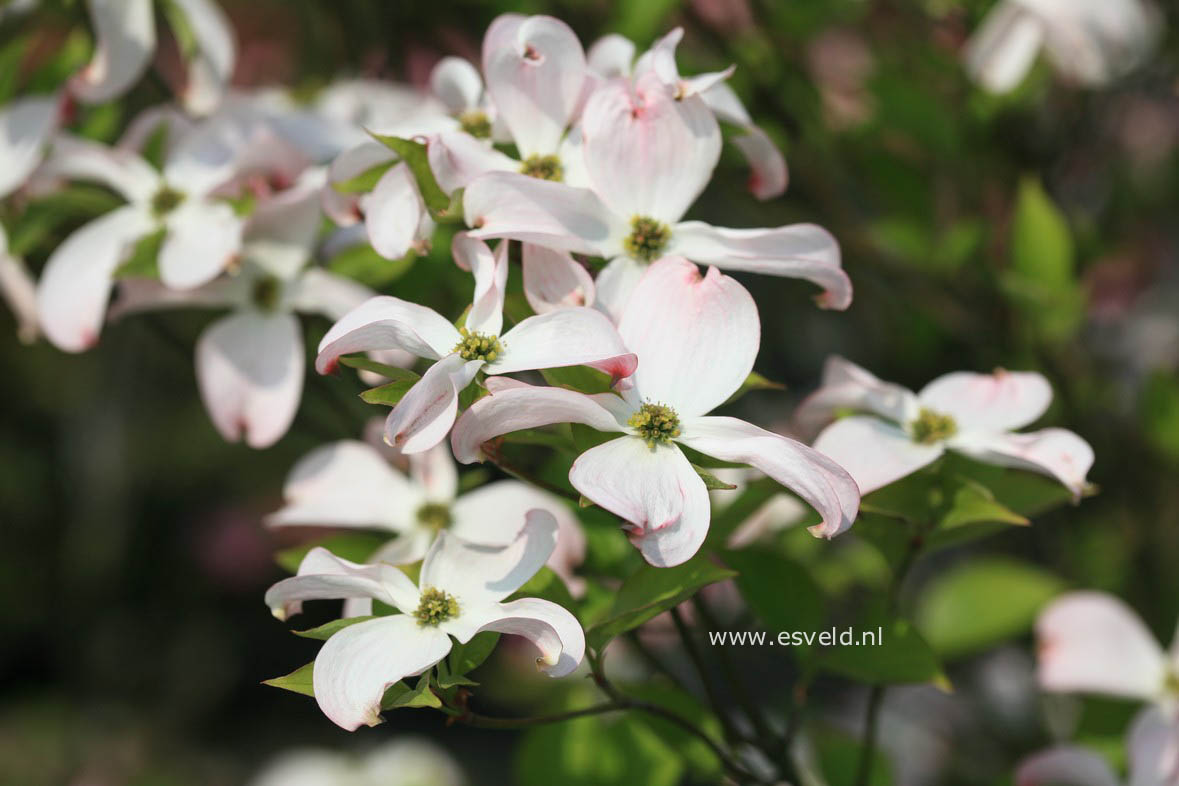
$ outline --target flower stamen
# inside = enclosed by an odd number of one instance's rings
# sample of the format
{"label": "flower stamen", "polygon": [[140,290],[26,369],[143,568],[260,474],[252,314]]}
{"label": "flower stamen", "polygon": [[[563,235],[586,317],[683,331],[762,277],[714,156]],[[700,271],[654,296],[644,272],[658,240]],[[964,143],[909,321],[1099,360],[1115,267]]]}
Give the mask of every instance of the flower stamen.
{"label": "flower stamen", "polygon": [[255,281],[252,290],[252,299],[256,307],[261,311],[270,312],[275,310],[279,302],[281,287],[279,280],[273,276],[265,276]]}
{"label": "flower stamen", "polygon": [[650,262],[659,258],[670,240],[671,234],[670,228],[665,224],[653,218],[642,216],[636,216],[631,219],[632,232],[624,239],[624,247],[630,256],[641,261]]}
{"label": "flower stamen", "polygon": [[520,172],[534,178],[558,182],[563,182],[564,171],[560,159],[555,155],[546,155],[532,154],[521,163]]}
{"label": "flower stamen", "polygon": [[492,129],[491,123],[486,113],[480,110],[466,110],[458,117],[460,124],[461,130],[474,137],[479,138],[490,138]]}
{"label": "flower stamen", "polygon": [[459,615],[459,607],[455,597],[441,590],[429,586],[421,593],[419,606],[413,614],[421,626],[436,626]]}
{"label": "flower stamen", "polygon": [[443,503],[427,502],[417,509],[416,519],[424,526],[435,531],[448,528],[453,522],[449,506]]}
{"label": "flower stamen", "polygon": [[943,441],[957,434],[957,426],[953,417],[927,408],[922,408],[917,417],[909,424],[910,434],[915,443],[928,445]]}
{"label": "flower stamen", "polygon": [[185,197],[184,193],[165,185],[163,186],[152,196],[150,204],[152,214],[157,218],[161,218],[172,212],[175,209],[184,201]]}
{"label": "flower stamen", "polygon": [[462,338],[451,351],[458,353],[465,360],[483,360],[487,362],[492,362],[504,353],[504,348],[497,336],[474,332],[464,327],[459,330]]}
{"label": "flower stamen", "polygon": [[668,443],[680,435],[681,431],[677,413],[671,408],[663,404],[644,402],[639,409],[628,418],[627,425],[636,430],[640,439],[644,440],[649,448],[654,449],[656,445]]}

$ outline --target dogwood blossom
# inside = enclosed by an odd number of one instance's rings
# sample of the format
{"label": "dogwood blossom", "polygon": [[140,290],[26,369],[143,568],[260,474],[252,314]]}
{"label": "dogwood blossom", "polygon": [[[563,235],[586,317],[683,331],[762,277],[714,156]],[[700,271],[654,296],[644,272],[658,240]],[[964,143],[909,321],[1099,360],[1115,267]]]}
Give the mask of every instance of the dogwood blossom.
{"label": "dogwood blossom", "polygon": [[[97,39],[93,59],[68,85],[71,94],[85,103],[103,103],[124,94],[142,76],[156,50],[156,27],[151,0],[87,0]],[[236,57],[236,48],[232,30],[224,13],[214,0],[170,0],[166,15],[174,30],[187,65],[185,79],[177,91],[186,109],[196,114],[208,114],[216,108],[232,73]]]}
{"label": "dogwood blossom", "polygon": [[[1036,624],[1039,685],[1047,691],[1093,693],[1141,700],[1152,704],[1139,713],[1131,728],[1128,743],[1131,774],[1129,786],[1175,786],[1179,781],[1179,636],[1166,652],[1135,612],[1120,599],[1100,591],[1077,591],[1058,597],[1041,612]],[[1041,753],[1021,766],[1017,783],[1021,786],[1055,783],[1076,783],[1082,786],[1119,783],[1102,759],[1081,749],[1070,747]]]}
{"label": "dogwood blossom", "polygon": [[249,782],[249,786],[426,786],[466,786],[467,780],[457,762],[444,750],[425,738],[400,736],[395,740],[383,743],[360,756],[325,749],[303,748],[285,751],[273,759]]}
{"label": "dogwood blossom", "polygon": [[335,320],[374,294],[368,287],[309,265],[316,244],[321,216],[318,193],[323,182],[323,170],[309,170],[295,186],[260,205],[245,227],[240,267],[232,274],[191,290],[174,291],[151,279],[128,279],[120,285],[120,296],[112,310],[113,317],[155,308],[194,307],[230,307],[234,312],[213,322],[203,331],[196,344],[196,376],[200,393],[214,425],[227,441],[243,440],[253,448],[269,447],[286,433],[297,411],[303,387],[305,348],[297,313],[319,314]]}
{"label": "dogwood blossom", "polygon": [[280,619],[300,611],[303,602],[311,599],[370,598],[397,608],[401,613],[352,624],[331,636],[320,651],[312,674],[315,699],[327,717],[346,730],[380,723],[380,706],[384,690],[405,677],[421,674],[444,658],[452,647],[451,637],[464,644],[481,631],[509,633],[529,639],[539,650],[538,666],[554,678],[570,674],[583,659],[584,631],[572,614],[557,604],[532,597],[503,602],[539,570],[555,548],[557,524],[550,513],[534,509],[511,545],[495,547],[473,544],[442,530],[424,559],[418,587],[398,569],[386,563],[363,565],[340,559],[321,547],[312,550],[304,559],[297,576],[278,582],[267,592],[266,603]]}
{"label": "dogwood blossom", "polygon": [[842,310],[851,302],[851,284],[840,265],[839,246],[826,230],[808,223],[769,229],[727,229],[681,218],[709,181],[720,154],[721,133],[713,113],[698,94],[678,96],[651,70],[633,80],[615,79],[596,88],[587,101],[580,123],[584,164],[592,188],[579,188],[514,173],[492,172],[477,178],[464,192],[464,215],[473,236],[511,238],[560,250],[601,256],[611,260],[596,279],[597,306],[617,320],[646,265],[670,254],[722,268],[809,279],[825,289],[821,304]]}
{"label": "dogwood blossom", "polygon": [[695,554],[705,539],[711,519],[707,487],[680,446],[726,461],[749,464],[797,493],[819,512],[823,521],[811,531],[829,538],[851,526],[860,498],[852,478],[831,460],[804,445],[731,417],[711,417],[706,414],[726,401],[749,376],[758,350],[760,333],[756,305],[742,285],[712,268],[702,277],[695,265],[682,258],[667,257],[647,269],[618,325],[621,337],[640,359],[631,385],[617,394],[586,395],[559,388],[532,387],[516,381],[489,382],[490,395],[476,402],[461,418],[451,438],[456,458],[464,464],[479,460],[481,443],[495,436],[516,430],[563,422],[581,423],[617,436],[583,453],[573,464],[568,479],[582,495],[625,520],[629,536],[652,565],[665,566],[680,564]]}
{"label": "dogwood blossom", "polygon": [[1054,67],[1067,79],[1088,86],[1099,86],[1119,77],[1145,60],[1153,50],[1163,27],[1158,9],[1147,0],[999,0],[968,43],[965,52],[966,67],[972,77],[990,92],[1005,93],[1017,87],[1028,73],[1041,49],[1045,50]]}
{"label": "dogwood blossom", "polygon": [[455,262],[475,275],[475,295],[460,329],[431,309],[390,296],[375,297],[344,316],[329,331],[320,344],[316,367],[321,374],[332,371],[341,355],[362,351],[402,349],[436,362],[390,412],[386,427],[386,439],[406,453],[420,452],[436,445],[448,434],[457,414],[459,392],[472,382],[480,371],[494,375],[537,369],[579,365],[595,366],[618,380],[633,373],[636,361],[606,317],[588,308],[566,308],[527,318],[503,333],[503,304],[508,270],[506,241],[493,253],[485,243],[460,232],[451,243]]}
{"label": "dogwood blossom", "polygon": [[788,185],[788,169],[783,156],[765,132],[755,124],[738,96],[725,82],[734,71],[733,66],[719,72],[707,73],[684,79],[679,73],[674,54],[683,36],[683,29],[677,27],[660,39],[635,61],[636,45],[620,34],[608,34],[593,44],[587,55],[588,66],[594,74],[606,80],[618,77],[633,77],[652,70],[679,98],[698,93],[720,121],[736,126],[744,132],[731,140],[746,159],[751,168],[749,189],[759,200],[767,200],[781,195]]}
{"label": "dogwood blossom", "polygon": [[1041,374],[1000,370],[990,375],[960,372],[940,376],[916,394],[900,386],[882,381],[867,371],[840,357],[831,357],[825,366],[822,387],[803,402],[795,416],[802,432],[812,434],[844,409],[867,413],[841,417],[821,431],[813,446],[837,461],[850,472],[865,495],[931,464],[948,449],[986,463],[1035,471],[1056,478],[1079,498],[1086,484],[1086,476],[1094,458],[1091,447],[1073,432],[1053,427],[1023,434],[1014,431],[1038,419],[1050,404],[1053,390]]}
{"label": "dogwood blossom", "polygon": [[19,98],[0,107],[0,199],[7,196],[26,182],[30,175],[42,161],[50,142],[58,127],[61,111],[61,98],[55,94]]}
{"label": "dogwood blossom", "polygon": [[30,343],[36,339],[39,331],[36,309],[35,285],[24,263],[18,258],[9,253],[7,234],[0,225],[0,295],[8,305],[16,320],[18,336],[23,343]]}
{"label": "dogwood blossom", "polygon": [[58,349],[81,352],[97,342],[116,270],[140,240],[163,230],[158,262],[160,279],[166,287],[177,290],[194,289],[214,279],[240,253],[245,220],[217,194],[248,171],[281,167],[297,172],[303,161],[295,150],[284,147],[267,128],[251,124],[244,127],[234,117],[214,118],[194,128],[169,150],[160,173],[131,149],[110,147],[62,135],[55,140],[53,153],[39,172],[39,177],[90,180],[109,186],[128,202],[85,225],[68,237],[50,256],[38,285],[38,308],[46,336]]}
{"label": "dogwood blossom", "polygon": [[471,543],[501,547],[514,541],[529,509],[548,511],[558,523],[559,537],[548,565],[568,583],[573,583],[572,569],[584,558],[585,539],[577,520],[565,504],[551,494],[514,480],[496,481],[460,495],[455,462],[445,441],[428,451],[408,456],[409,474],[400,473],[374,446],[355,440],[344,440],[317,448],[298,462],[289,474],[284,490],[285,506],[266,518],[270,527],[313,526],[336,526],[386,531],[396,536],[373,554],[369,561],[403,565],[422,560],[439,531],[445,530]]}
{"label": "dogwood blossom", "polygon": [[[1139,714],[1132,723],[1126,741],[1129,776],[1125,786],[1176,786],[1179,782],[1179,724],[1161,710],[1153,708]],[[1015,786],[1120,786],[1124,782],[1119,779],[1105,758],[1090,750],[1076,745],[1061,745],[1033,755],[1022,762],[1015,772]]]}

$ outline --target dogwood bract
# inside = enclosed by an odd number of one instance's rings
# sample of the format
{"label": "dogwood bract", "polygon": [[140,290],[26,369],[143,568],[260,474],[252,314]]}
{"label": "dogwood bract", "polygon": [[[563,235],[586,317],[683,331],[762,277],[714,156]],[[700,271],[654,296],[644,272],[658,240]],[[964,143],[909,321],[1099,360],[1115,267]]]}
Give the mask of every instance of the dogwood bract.
{"label": "dogwood bract", "polygon": [[1173,719],[1157,707],[1141,712],[1132,722],[1126,741],[1129,776],[1125,782],[1116,775],[1107,760],[1093,751],[1076,745],[1061,745],[1033,755],[1022,762],[1015,772],[1015,786],[1123,786],[1176,786],[1179,782],[1179,727]]}
{"label": "dogwood bract", "polygon": [[648,268],[618,324],[622,339],[639,357],[632,385],[614,393],[589,395],[554,387],[535,387],[512,381],[489,382],[490,395],[478,400],[460,419],[451,438],[456,459],[467,464],[479,459],[482,442],[511,431],[564,422],[582,423],[604,432],[622,434],[586,451],[573,463],[568,479],[586,498],[626,520],[630,538],[653,566],[673,566],[695,555],[706,537],[711,516],[707,488],[679,445],[719,459],[751,465],[795,492],[820,512],[823,521],[811,531],[828,538],[848,528],[856,516],[860,497],[850,476],[833,461],[806,446],[732,417],[707,417],[707,413],[724,403],[748,377],[758,352],[760,327],[754,300],[740,284],[711,267],[703,277],[696,266],[682,258],[668,257]]}
{"label": "dogwood bract", "polygon": [[1055,427],[1027,433],[1013,432],[1039,418],[1051,403],[1052,389],[1046,379],[1037,373],[999,370],[990,375],[959,371],[939,377],[916,394],[896,384],[884,382],[843,358],[831,357],[825,366],[822,387],[801,404],[795,416],[803,432],[812,433],[844,409],[869,413],[841,417],[821,431],[813,446],[849,470],[864,494],[899,480],[936,460],[948,449],[982,462],[1031,470],[1056,478],[1079,499],[1094,457],[1091,447],[1075,433]]}
{"label": "dogwood bract", "polygon": [[717,267],[807,279],[824,288],[821,304],[841,310],[851,302],[851,284],[840,265],[839,245],[826,230],[808,223],[769,229],[727,229],[681,218],[709,181],[720,154],[721,133],[713,113],[698,94],[680,95],[651,70],[633,80],[616,79],[599,86],[590,96],[581,117],[582,151],[590,188],[580,188],[515,173],[491,172],[476,179],[464,192],[464,216],[475,237],[517,239],[555,249],[601,256],[611,260],[596,278],[598,306],[615,318],[623,312],[633,287],[648,264],[670,254]]}
{"label": "dogwood bract", "polygon": [[327,717],[346,730],[380,723],[380,705],[385,690],[403,678],[420,674],[438,663],[452,649],[451,637],[464,644],[481,631],[508,633],[528,638],[539,650],[538,666],[554,678],[570,674],[583,659],[584,634],[574,615],[560,606],[540,598],[523,598],[503,603],[542,567],[555,547],[557,524],[550,513],[533,510],[514,541],[505,547],[472,544],[442,530],[424,559],[418,587],[398,569],[386,563],[362,565],[338,558],[323,548],[314,548],[304,559],[297,576],[276,583],[266,594],[266,603],[280,619],[299,612],[304,601],[315,599],[370,598],[397,608],[402,613],[351,624],[328,638],[315,661],[313,683],[315,699]]}
{"label": "dogwood bract", "polygon": [[569,584],[574,566],[584,558],[585,540],[577,519],[559,498],[515,480],[496,481],[460,495],[455,464],[445,441],[428,451],[408,456],[409,474],[400,473],[374,446],[355,440],[344,440],[317,448],[298,462],[289,474],[284,489],[285,506],[267,518],[268,526],[337,526],[385,531],[396,535],[368,560],[402,566],[422,560],[439,531],[445,530],[473,544],[503,546],[515,540],[528,510],[539,509],[550,513],[558,523],[559,535],[549,566]]}
{"label": "dogwood bract", "polygon": [[239,269],[198,288],[179,291],[170,289],[151,279],[129,279],[122,282],[112,316],[158,308],[193,307],[231,307],[234,313],[214,321],[201,334],[196,343],[196,377],[201,397],[217,430],[231,443],[242,439],[253,448],[269,447],[286,433],[298,410],[304,382],[305,346],[297,313],[318,314],[335,320],[373,295],[373,291],[351,280],[310,265],[317,242],[321,216],[319,191],[323,183],[323,170],[308,170],[296,185],[276,195],[259,206],[246,225]]}
{"label": "dogwood bract", "polygon": [[408,454],[425,450],[439,443],[450,430],[457,413],[458,395],[481,371],[494,375],[537,369],[579,365],[593,366],[620,380],[634,372],[636,358],[626,348],[613,325],[602,314],[587,308],[569,308],[529,317],[501,335],[507,271],[507,242],[502,242],[493,255],[485,243],[461,233],[453,238],[452,251],[457,265],[474,273],[476,294],[460,329],[431,309],[387,295],[371,299],[342,318],[328,331],[320,345],[316,365],[319,373],[330,373],[341,355],[371,350],[402,349],[436,362],[405,395],[389,414],[385,432],[389,442]]}

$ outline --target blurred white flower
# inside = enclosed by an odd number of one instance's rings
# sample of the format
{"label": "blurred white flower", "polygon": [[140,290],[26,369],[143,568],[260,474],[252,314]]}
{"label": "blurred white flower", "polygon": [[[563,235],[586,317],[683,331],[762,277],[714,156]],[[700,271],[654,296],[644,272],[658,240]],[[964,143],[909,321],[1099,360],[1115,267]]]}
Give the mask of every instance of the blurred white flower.
{"label": "blurred white flower", "polygon": [[467,780],[458,764],[446,751],[427,739],[416,737],[401,737],[360,755],[308,748],[290,750],[277,756],[249,781],[249,786],[426,786],[466,786]]}
{"label": "blurred white flower", "polygon": [[1145,61],[1152,53],[1164,27],[1162,16],[1149,0],[999,0],[967,44],[964,56],[967,70],[974,79],[990,92],[1005,93],[1017,87],[1027,74],[1042,48],[1058,72],[1067,80],[1086,86],[1101,86],[1121,76]]}

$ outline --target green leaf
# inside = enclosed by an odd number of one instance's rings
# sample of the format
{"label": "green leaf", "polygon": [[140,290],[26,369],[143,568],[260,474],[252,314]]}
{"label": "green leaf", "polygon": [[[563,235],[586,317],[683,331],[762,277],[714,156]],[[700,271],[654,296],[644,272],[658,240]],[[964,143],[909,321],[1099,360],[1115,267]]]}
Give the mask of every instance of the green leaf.
{"label": "green leaf", "polygon": [[314,696],[313,683],[313,672],[314,662],[310,662],[287,675],[263,681],[263,684],[279,688],[308,696]]}
{"label": "green leaf", "polygon": [[389,540],[390,535],[370,532],[351,532],[334,535],[312,542],[302,544],[284,549],[276,553],[275,558],[279,565],[292,574],[297,572],[299,565],[308,552],[315,547],[322,547],[339,557],[355,562],[364,562],[382,545]]}
{"label": "green leaf", "polygon": [[[651,726],[632,715],[618,713],[606,717],[592,716],[532,728],[523,737],[516,750],[516,782],[521,786],[619,786],[677,786],[684,776],[684,762],[681,752],[668,745]],[[587,706],[588,701],[582,700],[575,707]]]}
{"label": "green leaf", "polygon": [[880,684],[933,682],[948,684],[942,672],[940,663],[934,651],[913,623],[904,619],[889,617],[880,601],[867,604],[851,628],[833,628],[831,643],[821,642],[825,648],[820,654],[820,666],[824,669],[865,683]]}
{"label": "green leaf", "polygon": [[639,626],[661,613],[685,601],[703,587],[736,576],[736,572],[713,563],[702,553],[685,563],[671,568],[657,568],[645,563],[622,583],[609,614],[586,632],[587,644],[599,652],[614,637]]}
{"label": "green leaf", "polygon": [[[861,786],[857,779],[860,759],[863,744],[861,740],[850,737],[842,733],[825,730],[815,736],[815,745],[817,749],[819,764],[825,783],[829,786]],[[873,761],[870,786],[893,786],[892,765],[882,750],[876,749],[871,753]]]}
{"label": "green leaf", "polygon": [[439,186],[429,165],[426,144],[394,136],[375,134],[371,135],[378,141],[395,151],[408,166],[416,181],[423,200],[430,212],[435,218],[448,217],[451,206],[451,200]]}
{"label": "green leaf", "polygon": [[579,454],[620,436],[617,432],[603,432],[581,423],[571,423],[570,429],[574,445]]}
{"label": "green leaf", "polygon": [[340,194],[350,194],[367,193],[373,190],[383,175],[393,166],[394,162],[390,161],[376,165],[349,179],[332,184],[332,188]]}
{"label": "green leaf", "polygon": [[364,243],[345,249],[328,261],[326,267],[331,272],[377,290],[386,288],[408,273],[417,258],[417,252],[411,251],[404,257],[398,260],[389,260],[382,257],[368,244]]}
{"label": "green leaf", "polygon": [[1032,565],[1001,557],[974,559],[938,577],[923,590],[917,616],[920,627],[933,647],[945,657],[956,657],[978,651],[1029,630],[1042,606],[1066,587],[1060,578]]}
{"label": "green leaf", "polygon": [[560,387],[588,394],[611,392],[611,379],[609,375],[588,366],[571,366],[551,369],[543,369],[539,372],[550,386]]}
{"label": "green leaf", "polygon": [[728,551],[723,554],[724,561],[738,572],[736,583],[747,604],[769,632],[818,629],[825,617],[823,593],[805,567],[766,547],[754,546],[745,549]]}
{"label": "green leaf", "polygon": [[1025,177],[1020,182],[1011,232],[1011,270],[1025,279],[1050,286],[1070,286],[1074,279],[1074,252],[1072,236],[1065,218],[1035,178]]}
{"label": "green leaf", "polygon": [[786,390],[786,385],[772,381],[756,372],[751,372],[746,379],[741,385],[722,405],[732,403],[751,391],[760,390],[770,390],[781,391]]}
{"label": "green leaf", "polygon": [[389,406],[396,406],[416,383],[419,379],[418,375],[410,371],[402,370],[403,373],[399,374],[393,381],[361,392],[359,397],[367,403]]}
{"label": "green leaf", "polygon": [[393,380],[408,378],[408,374],[417,379],[417,374],[409,370],[377,362],[362,355],[352,355],[339,358],[339,363],[347,367],[372,372]]}
{"label": "green leaf", "polygon": [[738,487],[734,484],[726,483],[715,476],[706,470],[692,463],[692,467],[704,483],[708,490],[733,490]]}
{"label": "green leaf", "polygon": [[545,565],[534,576],[512,595],[511,599],[530,597],[540,598],[555,603],[572,612],[576,613],[577,605],[564,582],[558,575]]}
{"label": "green leaf", "polygon": [[360,616],[356,617],[344,618],[334,620],[314,628],[298,631],[292,631],[295,635],[306,638],[320,640],[326,640],[341,629],[345,628],[357,623],[371,620],[378,618],[374,616]]}
{"label": "green leaf", "polygon": [[[696,736],[664,718],[646,713],[636,713],[633,717],[656,732],[665,743],[678,752],[698,780],[708,782],[715,782],[721,775],[721,763],[709,746]],[[718,742],[724,739],[722,729],[717,718],[692,695],[679,688],[648,681],[641,683],[627,683],[622,690],[627,695],[669,709],[692,722],[695,726]]]}
{"label": "green leaf", "polygon": [[465,644],[455,642],[447,659],[448,673],[453,676],[462,676],[478,668],[491,654],[499,642],[500,634],[492,631],[485,631],[478,634]]}
{"label": "green leaf", "polygon": [[129,258],[118,266],[114,273],[114,279],[133,278],[159,278],[158,255],[166,234],[166,229],[162,228],[156,232],[140,239],[135,245]]}
{"label": "green leaf", "polygon": [[421,674],[415,687],[410,688],[403,682],[399,682],[387,689],[381,703],[382,710],[390,710],[400,708],[442,708],[441,699],[429,688],[433,669]]}
{"label": "green leaf", "polygon": [[987,523],[996,523],[1025,526],[1030,524],[1029,520],[996,501],[993,493],[982,484],[966,479],[959,479],[960,484],[952,493],[952,498],[948,508],[941,516],[939,526],[943,529],[951,529],[970,524]]}

